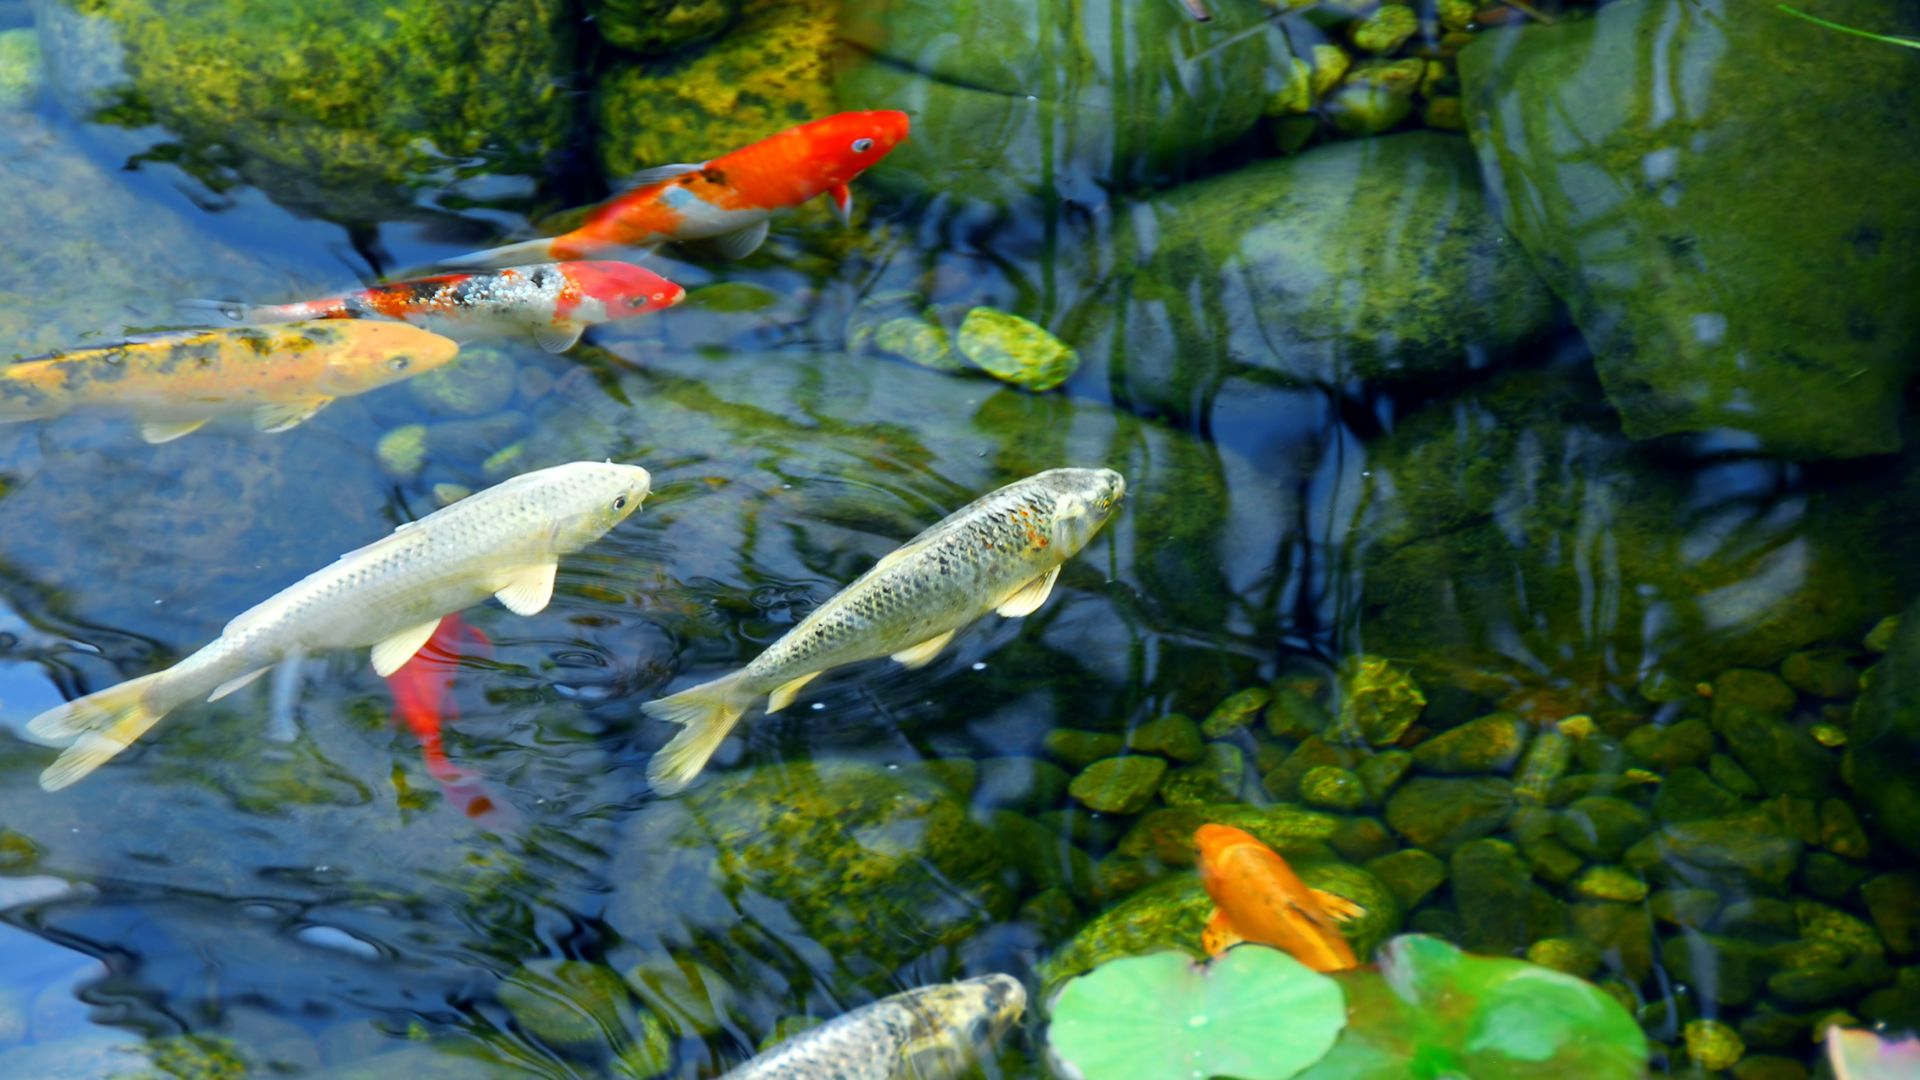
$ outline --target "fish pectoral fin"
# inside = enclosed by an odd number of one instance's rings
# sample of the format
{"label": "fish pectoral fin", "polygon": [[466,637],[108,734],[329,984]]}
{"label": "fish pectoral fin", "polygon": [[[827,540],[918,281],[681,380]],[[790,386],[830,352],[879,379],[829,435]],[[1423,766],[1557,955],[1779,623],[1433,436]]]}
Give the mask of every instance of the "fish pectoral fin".
{"label": "fish pectoral fin", "polygon": [[171,420],[143,422],[140,427],[141,436],[145,442],[156,445],[168,442],[198,430],[208,422],[206,418],[190,420]]}
{"label": "fish pectoral fin", "polygon": [[1225,912],[1216,908],[1215,912],[1203,928],[1201,940],[1204,949],[1209,956],[1218,956],[1234,945],[1241,943],[1245,940],[1234,927]]}
{"label": "fish pectoral fin", "polygon": [[1337,922],[1348,922],[1365,915],[1368,909],[1345,898],[1325,891],[1309,888],[1309,892],[1313,899],[1328,916]]}
{"label": "fish pectoral fin", "polygon": [[304,422],[333,401],[332,397],[321,396],[265,404],[258,407],[254,413],[254,426],[263,433],[278,433],[292,428]]}
{"label": "fish pectoral fin", "polygon": [[691,173],[698,172],[705,168],[705,163],[673,163],[641,170],[630,175],[627,179],[627,187],[636,188],[668,180]]}
{"label": "fish pectoral fin", "polygon": [[256,669],[224,683],[215,688],[206,700],[210,702],[216,701],[237,691],[252,683],[271,670],[270,666]]}
{"label": "fish pectoral fin", "polygon": [[909,669],[915,669],[930,663],[953,638],[956,631],[949,630],[919,643],[909,648],[892,654],[891,658]]}
{"label": "fish pectoral fin", "polygon": [[516,614],[524,616],[536,614],[545,608],[551,600],[557,571],[557,563],[549,562],[518,568],[509,574],[494,594],[501,603]]}
{"label": "fish pectoral fin", "polygon": [[730,259],[741,259],[750,255],[762,245],[769,233],[770,224],[767,219],[762,219],[752,225],[717,237],[714,244],[722,255]]}
{"label": "fish pectoral fin", "polygon": [[555,354],[564,353],[578,343],[585,329],[583,324],[569,322],[563,324],[537,325],[532,328],[533,335],[536,342],[546,352]]}
{"label": "fish pectoral fin", "polygon": [[996,608],[997,614],[1010,618],[1024,617],[1041,607],[1048,598],[1060,573],[1060,567],[1056,566],[1038,578],[1028,583],[1008,597]]}
{"label": "fish pectoral fin", "polygon": [[770,695],[766,712],[771,713],[777,712],[788,706],[803,687],[819,676],[822,672],[813,672],[789,681],[776,688]]}
{"label": "fish pectoral fin", "polygon": [[429,641],[441,619],[437,617],[432,620],[403,630],[376,644],[371,651],[371,661],[376,673],[384,678],[390,676],[408,662]]}
{"label": "fish pectoral fin", "polygon": [[853,196],[849,185],[842,183],[828,189],[827,194],[836,214],[843,225],[850,223],[851,214],[853,205]]}

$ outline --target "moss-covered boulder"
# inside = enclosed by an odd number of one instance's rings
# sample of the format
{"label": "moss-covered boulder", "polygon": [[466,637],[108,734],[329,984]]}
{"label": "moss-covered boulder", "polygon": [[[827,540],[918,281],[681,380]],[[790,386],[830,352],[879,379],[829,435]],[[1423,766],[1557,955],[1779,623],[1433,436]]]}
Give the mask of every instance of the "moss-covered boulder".
{"label": "moss-covered boulder", "polygon": [[605,41],[641,57],[662,56],[715,38],[728,28],[740,12],[744,0],[590,0],[594,27]]}
{"label": "moss-covered boulder", "polygon": [[1104,198],[1103,185],[1125,185],[1175,175],[1254,127],[1265,102],[1271,31],[1261,27],[1266,11],[1256,0],[1209,0],[1213,20],[1198,24],[1179,5],[1134,3],[1130,0],[853,0],[845,5],[844,34],[858,51],[835,79],[841,108],[901,108],[915,115],[915,134],[872,173],[875,181],[908,192],[1001,203],[1050,194],[1085,200]]}
{"label": "moss-covered boulder", "polygon": [[139,158],[177,163],[215,192],[250,183],[290,209],[348,223],[376,221],[460,193],[462,178],[483,174],[538,174],[547,155],[564,145],[573,107],[560,85],[572,61],[572,7],[557,0],[502,5],[459,0],[364,0],[321,6],[294,0],[34,0],[52,87],[77,116],[129,131],[123,147]]}
{"label": "moss-covered boulder", "polygon": [[[1702,18],[1688,0],[1624,0],[1601,7],[1591,19],[1485,35],[1459,56],[1470,130],[1510,226],[1593,346],[1606,392],[1634,438],[1726,428],[1747,432],[1768,451],[1799,457],[1851,457],[1896,449],[1902,390],[1920,362],[1920,207],[1909,194],[1920,187],[1920,91],[1910,52],[1848,35],[1818,32],[1767,4],[1731,4],[1720,17]],[[1889,7],[1880,0],[1838,0],[1820,7],[1820,16],[1846,24],[1885,27]]]}
{"label": "moss-covered boulder", "polygon": [[1424,778],[1413,779],[1396,790],[1386,804],[1385,817],[1389,826],[1415,846],[1441,856],[1450,855],[1459,845],[1487,836],[1504,824],[1514,807],[1512,783],[1500,778],[1467,779]]}
{"label": "moss-covered boulder", "polygon": [[[740,903],[770,905],[783,913],[778,921],[762,916],[762,926],[804,952],[822,950],[857,980],[877,976],[935,946],[956,944],[990,918],[1006,916],[1012,907],[1009,882],[989,831],[969,818],[966,805],[935,781],[866,764],[831,762],[775,766],[711,777],[682,801],[653,803],[632,818],[613,864],[632,871],[608,903],[607,921],[642,948],[725,934]],[[912,935],[875,933],[875,927],[914,926]]]}
{"label": "moss-covered boulder", "polygon": [[1844,772],[1861,807],[1870,810],[1880,831],[1916,856],[1920,856],[1920,778],[1913,765],[1920,760],[1920,604],[1904,612],[1884,658],[1865,674],[1866,688],[1856,706]]}
{"label": "moss-covered boulder", "polygon": [[1084,353],[1105,352],[1136,394],[1176,411],[1224,378],[1242,376],[1343,384],[1354,379],[1383,382],[1458,373],[1487,363],[1552,328],[1559,317],[1550,294],[1488,209],[1471,152],[1456,136],[1416,133],[1322,146],[1294,158],[1263,162],[1179,187],[1136,211],[1114,240],[1126,269],[1075,314],[1062,333]]}
{"label": "moss-covered boulder", "polygon": [[670,163],[704,161],[835,110],[829,86],[829,57],[834,44],[836,3],[831,0],[745,0],[736,24],[719,40],[659,59],[617,63],[597,76],[593,97],[598,161],[612,183],[640,170]]}

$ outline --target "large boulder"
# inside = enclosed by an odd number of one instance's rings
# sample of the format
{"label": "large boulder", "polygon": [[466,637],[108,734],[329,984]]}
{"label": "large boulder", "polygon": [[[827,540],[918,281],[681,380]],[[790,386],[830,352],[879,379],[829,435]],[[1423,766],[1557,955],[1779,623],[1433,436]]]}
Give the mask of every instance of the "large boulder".
{"label": "large boulder", "polygon": [[1187,185],[1134,208],[1116,240],[1120,268],[1105,290],[1074,314],[1065,336],[1086,351],[1107,353],[1112,370],[1133,394],[1176,408],[1235,376],[1327,384],[1378,383],[1455,374],[1487,364],[1554,327],[1561,317],[1551,296],[1486,205],[1469,145],[1456,135],[1414,133],[1318,147],[1297,157],[1260,163]]}
{"label": "large boulder", "polygon": [[1270,12],[1255,0],[1208,0],[1213,20],[1197,23],[1178,3],[1143,3],[1127,0],[853,0],[845,5],[842,34],[859,52],[837,77],[837,94],[844,108],[899,108],[915,116],[915,135],[873,173],[875,179],[904,191],[1002,203],[1048,194],[1079,201],[1103,201],[1105,188],[1168,177],[1250,130],[1261,115],[1278,34],[1260,25]]}
{"label": "large boulder", "polygon": [[[1489,34],[1462,52],[1460,66],[1471,133],[1506,220],[1588,337],[1609,398],[1634,438],[1726,428],[1747,432],[1763,450],[1797,458],[1850,457],[1897,449],[1901,394],[1920,360],[1920,125],[1920,85],[1911,51],[1813,27],[1764,3],[1619,0],[1587,19]],[[1819,14],[1842,23],[1893,29],[1885,0],[1833,0]]]}
{"label": "large boulder", "polygon": [[1920,855],[1920,759],[1920,603],[1905,611],[1889,652],[1866,676],[1866,688],[1856,705],[1844,772],[1859,801],[1872,811],[1871,820],[1880,833],[1894,840],[1916,857]]}
{"label": "large boulder", "polygon": [[[484,160],[487,174],[535,174],[568,133],[573,105],[560,87],[572,64],[571,5],[558,0],[498,5],[477,0],[361,0],[320,6],[292,0],[33,0],[53,86],[71,112],[106,127],[129,129],[110,145],[139,159],[176,163],[217,193],[251,183],[288,208],[343,223],[370,222],[468,192],[469,161]],[[472,190],[499,191],[498,184],[481,176]]]}

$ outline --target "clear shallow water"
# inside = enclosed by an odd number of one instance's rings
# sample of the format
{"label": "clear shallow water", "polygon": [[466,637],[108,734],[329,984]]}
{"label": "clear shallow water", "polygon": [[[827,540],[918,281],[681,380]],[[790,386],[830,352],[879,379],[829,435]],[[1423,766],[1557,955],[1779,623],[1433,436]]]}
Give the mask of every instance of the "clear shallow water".
{"label": "clear shallow water", "polygon": [[[698,962],[724,1014],[674,1040],[673,1075],[712,1075],[743,1059],[783,1016],[830,1016],[890,989],[995,969],[1026,975],[1141,869],[1109,858],[1128,821],[1091,815],[1058,789],[1073,762],[1046,766],[1050,730],[1121,731],[1175,709],[1200,718],[1230,692],[1377,652],[1417,672],[1430,699],[1417,739],[1503,706],[1539,725],[1590,711],[1614,737],[1711,713],[1692,685],[1829,644],[1863,667],[1862,634],[1912,596],[1907,457],[1796,466],[1756,455],[1739,433],[1630,444],[1592,376],[1589,349],[1552,309],[1521,334],[1478,330],[1525,287],[1472,293],[1452,308],[1410,295],[1381,333],[1453,350],[1437,365],[1347,345],[1330,377],[1305,381],[1250,343],[1300,324],[1261,305],[1259,251],[1143,264],[1182,243],[1182,222],[1242,206],[1246,190],[1204,189],[1271,150],[1251,133],[1133,176],[1165,185],[1122,198],[1090,183],[1101,154],[1060,156],[1060,189],[998,208],[875,175],[856,186],[871,214],[849,235],[813,209],[779,218],[767,252],[732,266],[668,250],[648,264],[694,292],[680,309],[592,334],[563,358],[515,341],[468,349],[452,390],[408,385],[340,402],[283,436],[220,427],[150,448],[118,417],[0,427],[0,823],[6,830],[0,1055],[96,1053],[185,1033],[232,1038],[255,1071],[377,1076],[412,1074],[601,1075],[697,992],[569,993],[571,1026],[512,1009],[516,973],[579,960],[625,972]],[[32,782],[51,754],[19,736],[41,708],[184,656],[255,600],[436,505],[435,485],[479,486],[560,460],[607,457],[647,465],[656,493],[628,523],[563,565],[553,606],[527,620],[490,605],[468,614],[495,647],[459,672],[447,751],[498,811],[477,821],[437,787],[361,656],[315,658],[291,685],[293,714],[276,722],[267,688],[180,713],[90,783],[54,797]],[[45,237],[7,271],[0,351],[21,355],[170,322],[173,297],[293,298],[482,245],[514,212],[407,213],[345,227],[285,209],[250,186],[219,194],[166,163],[125,171],[121,131],[78,121],[50,95],[0,118],[13,230]],[[820,680],[784,715],[750,719],[718,757],[705,800],[655,801],[642,782],[648,754],[670,734],[637,711],[652,695],[733,669],[899,542],[980,492],[1057,464],[1108,465],[1128,475],[1129,502],[1032,619],[982,621],[926,670],[867,665]],[[1005,307],[1053,328],[1082,349],[1080,372],[1048,396],[848,350],[849,327],[924,304]],[[1572,918],[1488,930],[1450,889],[1432,895],[1406,922],[1492,951],[1589,931],[1577,911],[1619,904],[1650,929],[1605,942],[1595,971],[1647,1006],[1650,1035],[1672,1045],[1684,1019],[1762,1013],[1775,1005],[1702,1001],[1659,948],[1686,935],[1639,903],[1597,900],[1535,881]],[[1373,229],[1374,203],[1316,211],[1351,262],[1323,275],[1355,340],[1373,333],[1364,301],[1445,275],[1423,261],[1430,228]],[[1295,747],[1259,727],[1229,739],[1247,758],[1237,797],[1274,802],[1261,779]],[[1893,974],[1854,993],[1799,1007],[1773,1054],[1806,1059],[1814,1014],[1896,984]],[[1814,897],[1806,873],[1770,885],[1702,878],[1723,901]],[[1650,797],[1616,778],[1639,763],[1598,745],[1573,768],[1644,806]],[[1874,876],[1912,866],[1863,805],[1873,844],[1851,864]],[[729,787],[764,766],[830,762],[775,793]],[[578,153],[559,159],[554,192],[593,191],[604,179]],[[1367,151],[1389,189],[1448,169]],[[417,467],[381,461],[381,438],[424,424]],[[972,115],[935,101],[915,120],[932,146]],[[1508,240],[1470,221],[1471,255],[1509,273]],[[998,810],[1034,816],[1052,844],[1019,850]],[[993,1072],[1028,1076],[1034,1041],[1017,1037]],[[1112,94],[1069,80],[1049,94],[1106,110]],[[1002,106],[1010,130],[1053,114],[1012,94]],[[1868,920],[1856,882],[1819,901]],[[1461,344],[1432,329],[1434,309],[1476,327]],[[1791,707],[1796,732],[1828,717],[1811,693]],[[925,763],[977,760],[973,781]],[[1847,799],[1827,763],[1816,797]],[[1180,27],[1188,57],[1219,44]],[[776,807],[731,816],[723,795]]]}

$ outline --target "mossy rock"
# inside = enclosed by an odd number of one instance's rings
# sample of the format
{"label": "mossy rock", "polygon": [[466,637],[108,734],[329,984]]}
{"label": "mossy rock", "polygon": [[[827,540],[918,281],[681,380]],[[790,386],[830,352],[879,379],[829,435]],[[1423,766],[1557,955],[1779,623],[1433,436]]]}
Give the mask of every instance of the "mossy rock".
{"label": "mossy rock", "polygon": [[0,31],[0,112],[31,107],[37,101],[44,78],[44,66],[38,37],[33,29],[24,27]]}
{"label": "mossy rock", "polygon": [[1912,763],[1920,758],[1920,603],[1903,613],[1883,659],[1865,674],[1866,687],[1854,711],[1852,738],[1844,772],[1857,800],[1879,818],[1881,832],[1913,855],[1920,856],[1920,777],[1916,777]]}
{"label": "mossy rock", "polygon": [[1210,0],[1211,22],[1197,23],[1180,6],[1127,0],[853,0],[845,5],[844,34],[861,52],[837,74],[835,89],[842,109],[898,108],[915,116],[915,135],[871,173],[875,181],[904,192],[1002,204],[1056,194],[1087,200],[1105,198],[1102,187],[1132,185],[1176,175],[1253,128],[1264,106],[1270,41],[1260,26],[1267,10],[1254,0]]}
{"label": "mossy rock", "polygon": [[836,4],[830,0],[745,0],[736,25],[719,41],[662,59],[617,63],[597,76],[593,100],[598,161],[612,184],[637,171],[670,163],[704,161],[835,111],[829,85],[828,59],[834,46]]}
{"label": "mossy rock", "polygon": [[[877,979],[928,949],[957,944],[990,918],[1004,917],[1013,909],[1010,882],[990,831],[969,818],[967,805],[935,780],[854,762],[822,761],[809,764],[778,765],[710,777],[681,800],[651,804],[632,818],[614,865],[642,868],[623,883],[608,903],[608,921],[630,940],[642,943],[684,940],[688,932],[720,936],[731,927],[734,905],[747,896],[783,909],[791,947],[826,951],[853,980]],[[914,925],[914,935],[876,934],[874,927]]]}
{"label": "mossy rock", "polygon": [[719,36],[739,15],[744,0],[590,0],[594,26],[602,38],[611,44],[642,57],[664,56]]}
{"label": "mossy rock", "polygon": [[[52,84],[71,111],[100,125],[130,129],[122,147],[138,157],[177,163],[216,193],[250,183],[291,209],[346,223],[375,222],[458,192],[461,179],[480,172],[459,163],[480,158],[488,176],[536,173],[567,136],[572,105],[560,85],[572,62],[572,8],[559,0],[500,5],[458,0],[364,0],[321,6],[293,0],[35,0],[36,17]],[[156,144],[139,128],[165,131]]]}
{"label": "mossy rock", "polygon": [[627,987],[617,972],[597,964],[574,960],[542,961],[528,963],[507,977],[497,990],[498,999],[521,1027],[539,1039],[562,1045],[593,1046],[609,1042],[622,1028],[631,1003]]}
{"label": "mossy rock", "polygon": [[[1765,4],[1737,4],[1715,19],[1697,19],[1689,0],[1618,0],[1585,19],[1482,35],[1458,58],[1470,132],[1508,225],[1572,313],[1591,347],[1608,397],[1635,439],[1727,428],[1747,433],[1765,451],[1795,457],[1850,457],[1897,449],[1903,390],[1920,364],[1920,206],[1908,194],[1920,188],[1920,90],[1910,51],[1846,34],[1824,33]],[[1884,0],[1833,0],[1818,13],[1841,24],[1892,28]],[[1655,52],[1674,58],[1668,73],[1655,76],[1646,65]]]}

